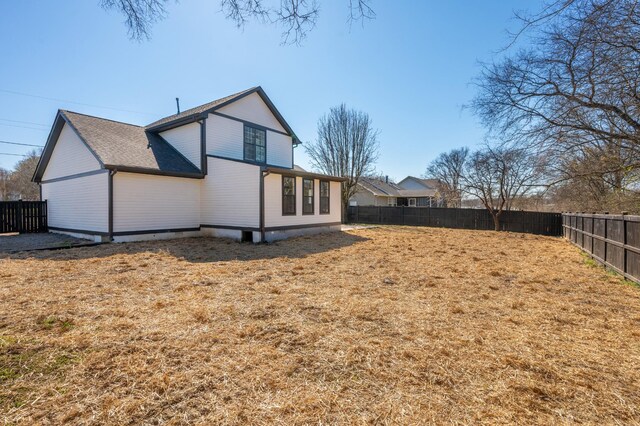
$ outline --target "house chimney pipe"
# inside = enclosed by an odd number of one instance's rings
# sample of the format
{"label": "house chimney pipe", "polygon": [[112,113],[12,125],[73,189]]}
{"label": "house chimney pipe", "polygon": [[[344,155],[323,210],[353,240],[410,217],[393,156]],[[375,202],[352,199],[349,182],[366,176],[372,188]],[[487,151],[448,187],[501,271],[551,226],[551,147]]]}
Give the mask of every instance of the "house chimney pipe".
{"label": "house chimney pipe", "polygon": [[385,177],[385,183],[387,183],[388,185],[389,181],[388,176],[387,174]]}
{"label": "house chimney pipe", "polygon": [[177,113],[178,114],[180,114],[180,108],[179,99],[180,98],[176,97]]}

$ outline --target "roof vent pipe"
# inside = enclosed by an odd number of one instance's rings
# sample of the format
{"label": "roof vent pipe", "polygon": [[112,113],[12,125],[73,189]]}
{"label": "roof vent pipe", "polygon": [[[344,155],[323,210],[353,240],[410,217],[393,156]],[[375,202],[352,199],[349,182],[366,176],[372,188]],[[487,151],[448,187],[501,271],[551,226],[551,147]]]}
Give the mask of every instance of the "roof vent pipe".
{"label": "roof vent pipe", "polygon": [[177,113],[178,114],[180,114],[180,108],[179,99],[180,98],[176,97]]}
{"label": "roof vent pipe", "polygon": [[389,179],[387,174],[385,177],[385,181],[388,185],[389,182]]}

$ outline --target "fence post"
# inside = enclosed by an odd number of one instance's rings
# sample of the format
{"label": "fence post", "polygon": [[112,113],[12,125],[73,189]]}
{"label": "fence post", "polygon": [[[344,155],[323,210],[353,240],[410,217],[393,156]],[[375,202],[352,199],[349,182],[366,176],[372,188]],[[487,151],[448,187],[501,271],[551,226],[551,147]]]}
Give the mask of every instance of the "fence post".
{"label": "fence post", "polygon": [[623,250],[623,271],[625,275],[628,273],[627,256],[627,223],[626,216],[629,212],[622,212],[623,230],[623,245],[624,243]]}
{"label": "fence post", "polygon": [[17,207],[17,212],[16,217],[18,225],[18,233],[23,233],[23,219],[22,204],[22,200],[21,198],[18,202]]}
{"label": "fence post", "polygon": [[[608,242],[608,218],[605,216],[604,223],[604,238],[605,242],[604,247],[604,257],[603,259],[605,263],[607,262]],[[604,216],[605,215],[608,215],[609,212],[604,212]]]}

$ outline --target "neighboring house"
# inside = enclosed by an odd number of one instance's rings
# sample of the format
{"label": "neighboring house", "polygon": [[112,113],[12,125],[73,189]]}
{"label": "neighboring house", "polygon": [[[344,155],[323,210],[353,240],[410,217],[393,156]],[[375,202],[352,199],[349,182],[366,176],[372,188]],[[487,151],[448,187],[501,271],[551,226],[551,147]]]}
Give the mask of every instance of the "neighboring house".
{"label": "neighboring house", "polygon": [[33,179],[40,185],[42,199],[48,201],[48,222],[50,230],[105,241],[126,241],[184,236],[208,235],[229,237],[246,241],[269,241],[297,234],[341,229],[341,178],[306,172],[294,168],[294,148],[299,142],[293,131],[259,86],[159,120],[143,127],[67,111],[59,110]]}
{"label": "neighboring house", "polygon": [[[398,206],[421,207],[436,207],[438,204],[438,195],[433,181],[409,177],[397,184],[389,181],[388,178],[380,179],[361,177],[358,183],[358,190],[349,200],[350,205],[355,206]],[[417,179],[417,183],[413,180]]]}

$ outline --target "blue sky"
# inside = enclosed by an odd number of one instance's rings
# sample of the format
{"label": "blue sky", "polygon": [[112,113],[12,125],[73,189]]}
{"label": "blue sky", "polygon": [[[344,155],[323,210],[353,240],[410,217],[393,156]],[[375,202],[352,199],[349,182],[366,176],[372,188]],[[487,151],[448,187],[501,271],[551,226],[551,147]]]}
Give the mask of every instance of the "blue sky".
{"label": "blue sky", "polygon": [[[348,0],[322,0],[318,24],[301,46],[280,46],[280,28],[253,22],[240,31],[219,12],[219,0],[182,0],[179,4],[170,3],[168,18],[154,26],[151,41],[136,42],[128,39],[121,15],[100,9],[98,0],[24,0],[0,5],[0,58],[0,140],[43,145],[58,107],[141,125],[175,112],[175,97],[180,97],[183,110],[258,84],[262,86],[303,142],[315,139],[318,118],[340,102],[369,113],[380,134],[380,158],[376,168],[394,179],[423,174],[428,163],[441,151],[482,143],[484,133],[474,116],[462,107],[472,99],[475,90],[470,83],[480,70],[479,61],[491,60],[508,39],[506,29],[515,27],[512,10],[539,6],[539,2],[468,1],[373,2],[377,19],[349,27],[346,21]],[[12,168],[21,157],[0,155],[0,167]],[[0,153],[24,153],[30,148],[0,144]],[[296,148],[296,163],[308,168],[308,159],[302,148]],[[23,96],[11,91],[40,97]]]}

